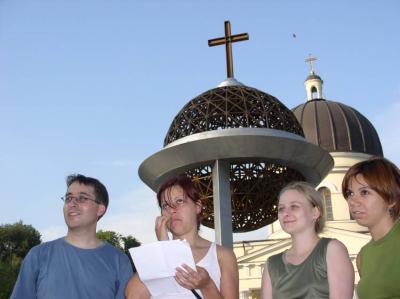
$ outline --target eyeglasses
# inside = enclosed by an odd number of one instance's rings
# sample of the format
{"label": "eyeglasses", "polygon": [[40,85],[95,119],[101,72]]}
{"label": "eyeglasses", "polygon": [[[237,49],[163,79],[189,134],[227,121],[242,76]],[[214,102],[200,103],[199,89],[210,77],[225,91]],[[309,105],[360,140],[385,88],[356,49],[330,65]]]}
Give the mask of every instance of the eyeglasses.
{"label": "eyeglasses", "polygon": [[90,197],[84,195],[80,195],[76,197],[77,196],[66,195],[68,196],[65,196],[61,197],[61,200],[66,204],[68,204],[72,202],[73,201],[75,201],[75,203],[82,204],[86,203],[88,201],[92,201],[98,204],[100,203],[98,200],[90,198]]}

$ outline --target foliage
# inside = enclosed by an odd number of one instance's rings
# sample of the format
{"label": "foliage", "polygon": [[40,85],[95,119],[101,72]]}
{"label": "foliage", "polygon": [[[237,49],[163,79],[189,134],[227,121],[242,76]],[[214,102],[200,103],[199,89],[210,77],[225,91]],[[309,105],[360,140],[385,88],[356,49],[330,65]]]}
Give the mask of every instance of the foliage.
{"label": "foliage", "polygon": [[102,240],[107,242],[124,252],[128,257],[131,263],[134,272],[136,272],[136,270],[132,259],[129,252],[129,249],[135,247],[140,246],[141,244],[137,239],[130,235],[126,236],[124,236],[120,234],[113,231],[107,231],[99,230],[97,233],[97,237]]}
{"label": "foliage", "polygon": [[16,264],[14,265],[0,261],[0,299],[3,299],[10,298],[12,290],[16,281],[18,275],[20,264]]}
{"label": "foliage", "polygon": [[41,243],[41,237],[38,231],[30,225],[26,225],[21,221],[11,224],[0,225],[0,299],[9,298],[18,275],[19,269],[23,259],[27,254],[31,248]]}
{"label": "foliage", "polygon": [[124,246],[124,251],[126,252],[131,248],[140,246],[141,244],[137,239],[130,235],[129,235],[125,237],[122,237],[122,239]]}
{"label": "foliage", "polygon": [[96,234],[98,238],[102,240],[107,242],[113,246],[121,250],[123,250],[121,243],[122,236],[119,234],[113,231],[107,231],[99,230]]}
{"label": "foliage", "polygon": [[11,224],[0,225],[0,261],[5,262],[13,263],[23,259],[32,247],[41,243],[41,237],[39,232],[34,228],[30,225],[26,225],[21,221]]}

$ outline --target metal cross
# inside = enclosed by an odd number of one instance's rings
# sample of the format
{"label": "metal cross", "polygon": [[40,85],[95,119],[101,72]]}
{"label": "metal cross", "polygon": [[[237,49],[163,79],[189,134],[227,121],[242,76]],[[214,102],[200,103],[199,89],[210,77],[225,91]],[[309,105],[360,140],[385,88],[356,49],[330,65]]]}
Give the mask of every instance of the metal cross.
{"label": "metal cross", "polygon": [[314,74],[314,66],[313,62],[317,60],[317,58],[312,56],[310,53],[307,59],[305,59],[305,63],[306,62],[310,64],[310,73],[313,74]]}
{"label": "metal cross", "polygon": [[227,77],[230,78],[234,78],[233,75],[233,65],[232,48],[231,44],[234,42],[244,41],[249,39],[249,35],[246,33],[239,34],[235,35],[231,35],[231,30],[230,23],[229,21],[225,21],[225,36],[220,38],[210,39],[208,42],[209,47],[225,44],[226,48],[227,73]]}

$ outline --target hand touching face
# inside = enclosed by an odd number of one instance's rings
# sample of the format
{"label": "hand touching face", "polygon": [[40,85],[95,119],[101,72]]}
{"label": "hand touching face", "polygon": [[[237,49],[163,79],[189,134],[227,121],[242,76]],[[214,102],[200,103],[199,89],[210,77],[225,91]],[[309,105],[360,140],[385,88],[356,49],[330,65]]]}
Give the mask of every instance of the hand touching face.
{"label": "hand touching face", "polygon": [[169,240],[168,231],[169,224],[170,220],[170,215],[162,215],[157,217],[156,216],[155,226],[155,230],[157,238],[158,241]]}
{"label": "hand touching face", "polygon": [[[174,185],[163,192],[160,203],[162,216],[158,217],[156,221],[156,231],[157,237],[164,239],[168,230],[172,233],[174,238],[184,238],[188,234],[197,232],[198,222],[198,215],[201,213],[202,207],[200,203],[196,203],[186,195],[185,191],[179,185]],[[167,217],[166,219],[162,217]]]}

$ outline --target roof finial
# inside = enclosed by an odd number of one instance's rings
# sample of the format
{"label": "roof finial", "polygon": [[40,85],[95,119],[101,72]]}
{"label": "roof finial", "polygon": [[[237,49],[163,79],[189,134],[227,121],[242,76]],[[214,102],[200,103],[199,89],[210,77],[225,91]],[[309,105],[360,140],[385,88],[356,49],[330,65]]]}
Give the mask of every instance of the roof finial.
{"label": "roof finial", "polygon": [[208,42],[209,47],[225,44],[226,48],[227,73],[227,77],[230,78],[234,78],[233,75],[233,67],[232,48],[231,44],[234,42],[244,41],[249,39],[249,35],[246,33],[239,34],[235,35],[231,35],[231,30],[230,23],[229,21],[225,21],[225,36],[220,38],[210,39]]}
{"label": "roof finial", "polygon": [[305,61],[306,62],[310,64],[310,74],[306,79],[304,83],[306,88],[307,96],[307,101],[310,101],[316,99],[323,99],[322,87],[323,83],[322,79],[317,75],[315,73],[314,69],[314,65],[313,63],[318,59],[310,54],[309,54]]}
{"label": "roof finial", "polygon": [[307,59],[305,59],[305,63],[306,62],[310,64],[310,74],[313,75],[315,74],[314,70],[314,66],[313,62],[317,60],[317,57],[313,57],[312,54],[309,54]]}

